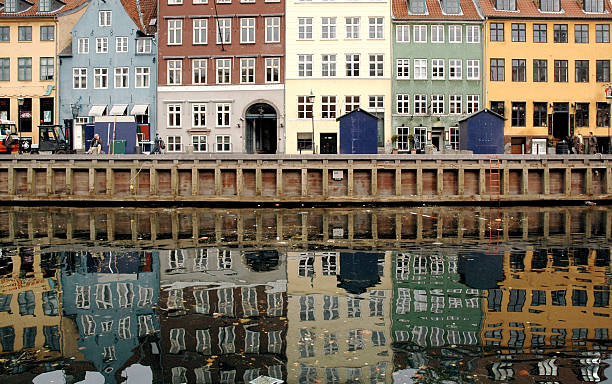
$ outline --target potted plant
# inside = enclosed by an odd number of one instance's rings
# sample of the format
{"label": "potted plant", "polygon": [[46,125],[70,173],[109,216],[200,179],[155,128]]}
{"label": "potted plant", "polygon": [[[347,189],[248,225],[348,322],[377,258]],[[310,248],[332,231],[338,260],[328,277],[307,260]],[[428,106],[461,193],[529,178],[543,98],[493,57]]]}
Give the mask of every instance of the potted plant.
{"label": "potted plant", "polygon": [[554,138],[553,136],[549,136],[547,140],[547,154],[555,154],[555,145]]}
{"label": "potted plant", "polygon": [[397,144],[398,138],[399,138],[397,134],[395,134],[391,136],[392,148],[393,154],[397,154],[398,152]]}
{"label": "potted plant", "polygon": [[411,154],[416,154],[415,139],[413,134],[409,134],[408,137],[408,139],[410,147]]}

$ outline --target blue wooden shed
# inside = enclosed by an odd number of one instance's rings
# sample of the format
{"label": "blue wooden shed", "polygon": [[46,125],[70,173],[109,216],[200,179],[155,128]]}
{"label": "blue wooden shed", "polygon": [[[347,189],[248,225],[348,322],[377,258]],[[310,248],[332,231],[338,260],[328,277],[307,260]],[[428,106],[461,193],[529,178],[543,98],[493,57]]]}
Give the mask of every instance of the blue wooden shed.
{"label": "blue wooden shed", "polygon": [[461,150],[469,150],[476,154],[504,154],[504,122],[506,119],[502,116],[488,109],[484,109],[459,121],[459,130],[460,136],[459,145]]}
{"label": "blue wooden shed", "polygon": [[350,112],[336,119],[339,121],[340,143],[340,154],[374,154],[378,153],[378,122],[379,118],[372,114],[360,108],[356,108]]}

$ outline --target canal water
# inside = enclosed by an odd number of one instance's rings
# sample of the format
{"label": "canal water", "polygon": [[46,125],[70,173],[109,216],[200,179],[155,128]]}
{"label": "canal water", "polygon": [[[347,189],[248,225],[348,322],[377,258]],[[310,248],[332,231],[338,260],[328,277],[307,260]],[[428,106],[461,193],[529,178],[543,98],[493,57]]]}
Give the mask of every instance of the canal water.
{"label": "canal water", "polygon": [[612,380],[610,299],[612,208],[593,206],[561,208],[514,207],[501,209],[480,207],[274,209],[132,208],[4,208],[0,214],[0,376],[3,383],[248,383],[262,375],[290,383],[559,383],[605,382]]}

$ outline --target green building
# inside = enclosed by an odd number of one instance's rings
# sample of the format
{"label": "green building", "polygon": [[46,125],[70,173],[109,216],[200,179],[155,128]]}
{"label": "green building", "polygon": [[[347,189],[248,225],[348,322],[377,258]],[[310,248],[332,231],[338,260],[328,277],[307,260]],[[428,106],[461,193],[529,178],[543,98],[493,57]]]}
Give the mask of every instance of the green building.
{"label": "green building", "polygon": [[482,76],[484,67],[483,52],[483,18],[473,0],[393,0],[393,62],[395,67],[392,88],[394,102],[393,115],[393,130],[397,137],[397,149],[401,152],[416,148],[424,150],[426,145],[432,145],[438,150],[459,148],[458,120],[481,109],[484,100],[483,93],[484,82]]}

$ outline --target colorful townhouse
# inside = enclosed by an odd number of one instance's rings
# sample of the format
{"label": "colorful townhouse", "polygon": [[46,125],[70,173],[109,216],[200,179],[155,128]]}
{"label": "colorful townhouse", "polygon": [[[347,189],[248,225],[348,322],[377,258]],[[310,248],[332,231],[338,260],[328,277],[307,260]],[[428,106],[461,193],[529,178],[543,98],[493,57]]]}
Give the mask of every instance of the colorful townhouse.
{"label": "colorful townhouse", "polygon": [[156,85],[157,79],[156,0],[94,0],[71,30],[71,43],[59,54],[61,83],[60,92],[60,122],[72,121],[72,136],[75,149],[80,150],[86,148],[85,142],[93,137],[93,130],[86,135],[85,126],[100,121],[137,122],[139,129],[139,141],[148,141],[156,126]]}
{"label": "colorful townhouse", "polygon": [[287,3],[286,64],[285,92],[287,153],[304,153],[331,154],[339,152],[339,124],[335,119],[358,108],[378,116],[378,148],[391,147],[391,88],[390,1],[371,0],[355,2],[317,1],[296,0]]}
{"label": "colorful townhouse", "polygon": [[270,154],[284,153],[284,100],[283,96],[284,62],[284,0],[162,0],[159,4],[160,32],[159,55],[158,118],[161,136],[167,141],[167,152],[251,153]]}
{"label": "colorful townhouse", "polygon": [[55,124],[60,122],[57,96],[59,84],[57,54],[71,42],[69,32],[85,11],[88,0],[70,0],[62,1],[40,0],[5,0],[0,3],[0,118],[15,121],[22,138],[31,138],[34,144],[38,143],[38,125],[43,124]]}
{"label": "colorful townhouse", "polygon": [[598,137],[600,146],[606,148],[609,141],[610,117],[610,105],[604,94],[606,85],[610,85],[610,26],[612,22],[612,7],[608,0],[542,0],[538,1],[516,0],[483,0],[480,2],[485,17],[486,33],[484,70],[486,78],[485,105],[507,119],[505,123],[505,140],[512,153],[538,153],[542,153],[547,138],[552,136],[557,141],[573,135],[587,136],[591,132]]}
{"label": "colorful townhouse", "polygon": [[426,0],[393,0],[393,64],[394,72],[392,81],[393,97],[393,133],[397,135],[397,149],[404,152],[414,148],[422,150],[428,145],[432,145],[436,150],[459,149],[459,120],[481,109],[483,100],[483,19],[473,0],[446,0],[442,1]]}

